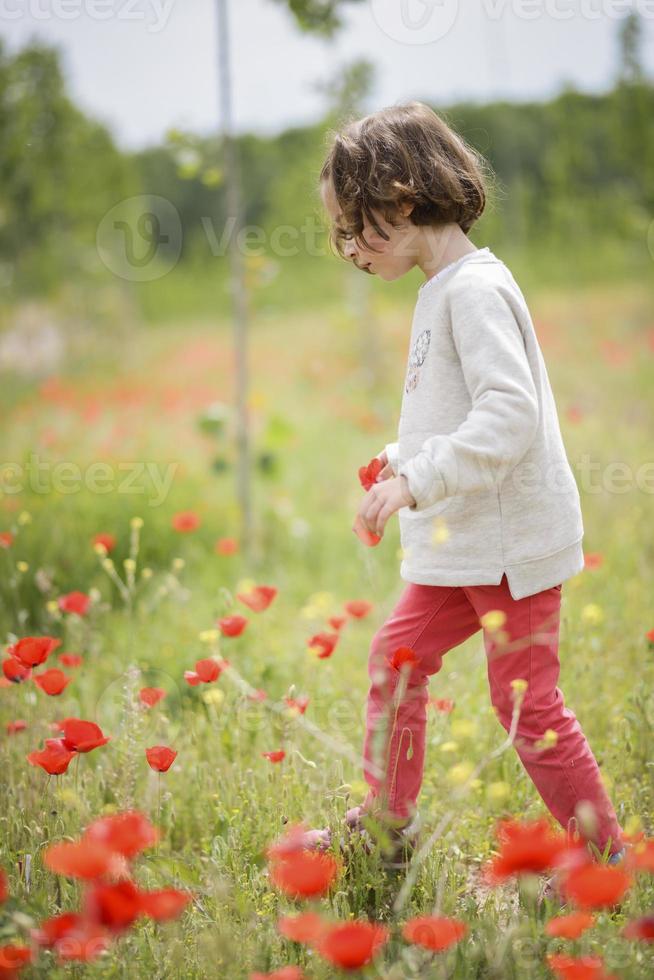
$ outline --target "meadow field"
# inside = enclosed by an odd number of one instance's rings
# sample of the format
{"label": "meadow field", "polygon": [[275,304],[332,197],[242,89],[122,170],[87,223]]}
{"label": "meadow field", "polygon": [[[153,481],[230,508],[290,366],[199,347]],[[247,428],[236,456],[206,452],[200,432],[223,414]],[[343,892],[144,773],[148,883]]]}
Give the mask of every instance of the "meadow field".
{"label": "meadow field", "polygon": [[[0,539],[3,664],[23,637],[46,636],[59,641],[43,664],[6,670],[0,697],[0,865],[8,880],[0,920],[0,976],[13,976],[15,950],[26,949],[22,978],[246,978],[270,972],[277,977],[482,978],[616,977],[639,980],[654,976],[652,919],[640,923],[640,939],[626,926],[654,913],[654,858],[643,842],[654,836],[654,497],[654,296],[650,277],[558,289],[530,287],[527,297],[553,385],[566,447],[582,496],[587,568],[563,585],[560,686],[589,738],[633,851],[645,855],[621,901],[591,906],[592,923],[574,939],[550,935],[545,924],[562,910],[554,901],[537,907],[530,875],[489,885],[481,871],[497,852],[499,819],[535,820],[547,813],[501,728],[490,705],[481,632],[447,655],[442,671],[432,678],[428,745],[420,807],[427,836],[441,828],[412,876],[394,875],[361,849],[321,892],[296,899],[276,881],[268,848],[295,824],[335,827],[367,791],[360,765],[369,643],[401,593],[399,528],[393,517],[378,548],[366,548],[351,529],[362,492],[357,470],[395,438],[410,330],[410,303],[374,304],[366,333],[339,303],[257,316],[252,323],[250,408],[253,442],[253,554],[248,562],[240,545],[234,469],[234,366],[230,323],[209,318],[99,330],[54,375],[6,378],[0,398],[3,416]],[[110,868],[88,868],[111,848],[52,850],[60,841],[76,842],[93,821],[129,811],[141,813],[141,845],[123,849],[139,888],[158,897],[136,911],[123,866],[122,892],[95,880]],[[371,921],[386,929],[371,961],[345,971],[316,947],[281,934],[279,920],[309,911],[332,923]],[[110,741],[72,754],[65,772],[53,776],[26,758],[60,736],[65,718],[92,721]],[[438,952],[406,938],[403,925],[422,916],[447,917],[466,924],[457,940]],[[103,928],[47,942],[43,921],[94,904],[103,909]],[[178,754],[166,772],[151,768],[145,749],[164,745]],[[326,657],[314,637],[327,632],[337,640]],[[269,605],[252,608],[240,597],[264,594]],[[557,973],[546,957],[561,953],[579,961],[560,960]]]}

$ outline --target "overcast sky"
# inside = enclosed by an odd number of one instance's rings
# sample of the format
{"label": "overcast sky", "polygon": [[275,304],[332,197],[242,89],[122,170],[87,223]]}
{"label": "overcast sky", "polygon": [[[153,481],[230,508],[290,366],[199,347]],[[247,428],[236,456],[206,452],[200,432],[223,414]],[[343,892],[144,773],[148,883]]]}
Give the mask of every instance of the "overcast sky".
{"label": "overcast sky", "polygon": [[[313,88],[315,83],[333,78],[340,66],[358,57],[368,57],[376,66],[376,85],[366,111],[411,98],[425,99],[438,107],[464,97],[484,102],[497,97],[522,100],[555,94],[567,80],[584,91],[603,91],[611,85],[618,64],[618,32],[626,0],[377,0],[344,5],[345,28],[332,42],[301,34],[286,8],[273,0],[228,0],[231,24],[234,89],[234,121],[236,129],[269,133],[314,120],[325,108],[324,97]],[[132,149],[160,141],[168,127],[182,127],[206,133],[218,124],[218,97],[216,0],[0,0],[0,33],[11,51],[36,38],[59,46],[64,70],[74,102],[108,125],[120,146]],[[649,74],[654,74],[654,0],[634,0],[644,27],[643,59]]]}

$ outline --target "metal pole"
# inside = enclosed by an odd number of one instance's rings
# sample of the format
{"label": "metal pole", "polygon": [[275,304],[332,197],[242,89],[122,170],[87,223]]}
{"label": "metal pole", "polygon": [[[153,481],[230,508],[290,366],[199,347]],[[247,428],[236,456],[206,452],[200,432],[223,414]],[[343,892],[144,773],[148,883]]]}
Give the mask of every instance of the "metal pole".
{"label": "metal pole", "polygon": [[235,392],[236,422],[236,487],[241,519],[240,543],[247,562],[251,563],[253,539],[251,518],[249,425],[247,400],[248,388],[248,359],[247,355],[248,313],[243,259],[238,246],[237,236],[242,224],[241,197],[236,142],[233,135],[231,89],[230,48],[228,10],[228,0],[217,0],[218,56],[221,126],[224,146],[227,214],[229,234],[230,280],[231,303],[233,315],[236,388]]}

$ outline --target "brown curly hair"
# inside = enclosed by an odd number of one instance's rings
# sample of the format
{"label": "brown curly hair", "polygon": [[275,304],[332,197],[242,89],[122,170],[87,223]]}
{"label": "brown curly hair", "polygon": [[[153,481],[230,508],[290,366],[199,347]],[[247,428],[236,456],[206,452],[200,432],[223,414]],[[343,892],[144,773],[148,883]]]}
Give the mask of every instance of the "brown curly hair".
{"label": "brown curly hair", "polygon": [[331,145],[320,173],[320,183],[330,179],[341,210],[341,218],[330,228],[330,240],[344,259],[343,240],[353,237],[366,248],[370,248],[363,235],[364,218],[368,218],[375,231],[387,240],[389,236],[380,228],[372,212],[377,210],[392,226],[400,213],[399,206],[410,202],[414,207],[408,218],[416,226],[435,225],[456,222],[466,234],[483,213],[492,172],[486,159],[452,129],[443,117],[422,102],[412,101],[384,108],[360,119],[349,120],[339,132],[331,131],[326,135]]}

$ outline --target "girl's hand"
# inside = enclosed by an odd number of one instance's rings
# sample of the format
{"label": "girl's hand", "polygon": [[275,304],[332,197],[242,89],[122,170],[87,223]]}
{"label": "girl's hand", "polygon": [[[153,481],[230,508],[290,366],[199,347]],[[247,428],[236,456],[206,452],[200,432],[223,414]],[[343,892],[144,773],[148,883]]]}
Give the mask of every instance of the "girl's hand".
{"label": "girl's hand", "polygon": [[415,506],[415,500],[410,492],[407,479],[404,475],[381,478],[387,466],[378,475],[378,482],[371,487],[367,492],[358,511],[357,516],[367,530],[382,537],[387,519],[403,506]]}
{"label": "girl's hand", "polygon": [[377,476],[377,482],[379,482],[390,479],[394,477],[394,472],[392,467],[388,460],[387,451],[384,449],[377,457],[382,463],[384,467]]}

